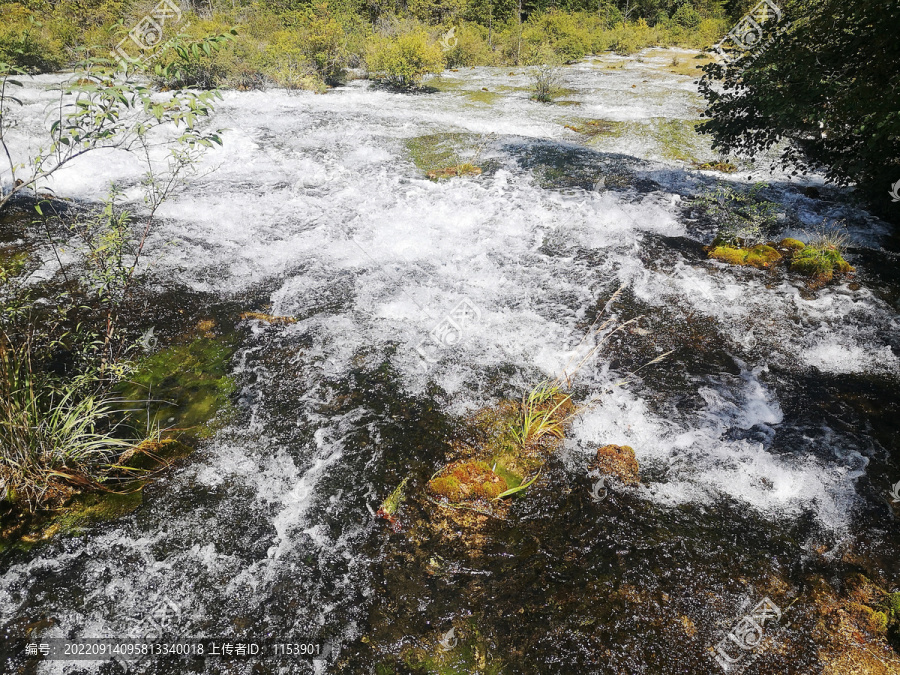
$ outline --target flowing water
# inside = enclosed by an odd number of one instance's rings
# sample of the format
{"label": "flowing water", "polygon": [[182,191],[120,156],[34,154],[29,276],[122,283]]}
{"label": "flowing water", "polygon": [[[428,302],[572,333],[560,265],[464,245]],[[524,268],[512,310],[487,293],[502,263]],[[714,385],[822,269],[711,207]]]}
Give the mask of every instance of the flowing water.
{"label": "flowing water", "polygon": [[[278,673],[333,672],[722,673],[709,650],[764,596],[784,609],[790,647],[765,650],[746,673],[820,673],[808,584],[818,574],[838,588],[846,576],[859,571],[896,591],[898,543],[891,485],[899,480],[900,289],[896,243],[886,225],[852,206],[846,194],[822,187],[817,197],[761,160],[727,176],[693,170],[689,161],[715,159],[705,139],[692,133],[702,107],[692,79],[669,69],[673,54],[690,61],[690,51],[589,59],[564,69],[567,93],[553,106],[531,102],[523,69],[466,69],[434,79],[431,92],[401,95],[359,80],[321,95],[275,91],[226,93],[212,124],[224,129],[224,147],[206,155],[203,173],[162,211],[163,223],[151,240],[142,330],[157,325],[163,344],[171,317],[236,319],[237,311],[262,310],[299,319],[289,326],[246,323],[230,369],[238,384],[237,418],[151,487],[135,513],[0,559],[0,623],[11,638],[124,636],[162,600],[177,605],[177,635],[323,641],[334,650],[324,660],[151,660],[139,672]],[[537,484],[513,502],[509,516],[475,533],[431,528],[421,502],[410,502],[395,533],[373,511],[405,476],[415,492],[444,461],[466,413],[520,393],[561,370],[603,307],[621,321],[643,316],[580,371],[575,390],[600,402],[582,414]],[[781,236],[800,235],[826,221],[843,220],[854,240],[847,256],[857,277],[813,291],[792,274],[730,267],[706,260],[702,248],[714,234],[687,201],[719,180],[770,183],[763,194],[783,207]],[[56,194],[98,200],[114,178],[137,200],[139,168],[128,155],[88,155],[53,181]],[[598,446],[632,445],[641,466],[642,484],[594,500],[588,466]],[[423,162],[444,152],[482,166],[481,176],[432,182],[423,175]],[[20,672],[117,672],[110,663],[29,660],[10,662]],[[37,139],[50,75],[26,87],[27,132]],[[589,138],[567,128],[589,119],[607,120],[614,131]],[[461,329],[441,344],[428,335],[451,315]],[[670,349],[673,354],[617,387],[624,375]]]}

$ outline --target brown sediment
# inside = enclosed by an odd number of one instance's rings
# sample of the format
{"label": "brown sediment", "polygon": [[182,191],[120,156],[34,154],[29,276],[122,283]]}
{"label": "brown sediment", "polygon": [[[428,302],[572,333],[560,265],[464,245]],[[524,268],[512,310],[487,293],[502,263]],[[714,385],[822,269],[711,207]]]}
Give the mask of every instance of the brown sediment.
{"label": "brown sediment", "polygon": [[240,320],[256,320],[275,325],[282,325],[293,324],[297,322],[297,319],[287,316],[281,316],[273,315],[257,312],[244,312],[239,315]]}

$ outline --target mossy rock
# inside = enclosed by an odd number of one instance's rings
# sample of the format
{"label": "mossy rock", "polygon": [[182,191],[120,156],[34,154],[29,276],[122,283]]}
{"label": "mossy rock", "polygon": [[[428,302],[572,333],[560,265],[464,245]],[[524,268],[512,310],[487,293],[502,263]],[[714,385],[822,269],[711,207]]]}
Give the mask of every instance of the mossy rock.
{"label": "mossy rock", "polygon": [[790,264],[791,270],[812,278],[817,281],[826,283],[832,280],[836,274],[844,275],[852,273],[856,270],[843,258],[839,250],[835,248],[823,248],[811,246],[805,246],[804,248],[796,252],[792,258]]}
{"label": "mossy rock", "polygon": [[778,244],[778,248],[781,248],[790,250],[795,251],[804,249],[806,247],[805,243],[797,239],[793,238],[783,238]]}
{"label": "mossy rock", "polygon": [[597,450],[596,457],[591,468],[603,474],[614,476],[627,485],[635,485],[640,482],[639,473],[639,465],[636,459],[634,451],[630,446],[611,445],[602,446]]}
{"label": "mossy rock", "polygon": [[452,504],[469,501],[478,501],[487,502],[497,497],[509,488],[506,480],[485,461],[470,460],[453,463],[444,468],[439,475],[431,479],[428,484],[428,489],[435,498],[443,499]]}
{"label": "mossy rock", "polygon": [[735,265],[748,266],[764,269],[768,268],[782,259],[782,255],[773,247],[766,244],[760,244],[749,248],[721,245],[713,245],[707,254],[711,258]]}
{"label": "mossy rock", "polygon": [[0,523],[0,551],[8,549],[29,550],[35,546],[59,534],[79,534],[86,528],[102,522],[115,520],[132,512],[140,506],[143,500],[142,496],[143,482],[132,482],[129,487],[121,492],[94,492],[78,494],[71,498],[62,509],[20,515],[14,523]]}

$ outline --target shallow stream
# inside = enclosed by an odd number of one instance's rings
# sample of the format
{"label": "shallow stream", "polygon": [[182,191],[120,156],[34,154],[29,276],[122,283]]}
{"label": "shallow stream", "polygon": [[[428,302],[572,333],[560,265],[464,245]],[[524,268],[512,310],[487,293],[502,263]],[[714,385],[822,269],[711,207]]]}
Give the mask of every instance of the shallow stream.
{"label": "shallow stream", "polygon": [[[134,513],[31,548],[0,553],[0,627],[12,638],[123,636],[162,600],[179,607],[171,629],[179,635],[291,640],[307,637],[332,646],[325,660],[150,660],[139,667],[146,673],[723,673],[710,649],[765,596],[784,610],[783,625],[746,673],[818,673],[822,666],[810,579],[822,577],[836,589],[857,572],[897,591],[900,544],[891,489],[900,479],[900,247],[886,225],[851,205],[849,194],[771,170],[764,157],[728,176],[692,167],[717,157],[693,130],[703,108],[691,76],[678,74],[695,53],[657,50],[635,58],[604,56],[567,67],[561,105],[532,102],[523,68],[448,71],[423,94],[398,94],[358,80],[322,95],[278,91],[225,93],[213,124],[224,129],[224,147],[206,155],[204,173],[162,210],[163,224],[150,243],[143,330],[155,326],[163,347],[174,315],[236,322],[238,310],[296,317],[290,326],[245,321],[230,371],[237,383],[236,418],[150,488]],[[624,290],[606,312],[622,321],[643,317],[579,372],[575,391],[600,402],[582,414],[539,481],[513,503],[507,520],[492,522],[476,533],[437,528],[414,499],[402,510],[400,533],[374,515],[382,500],[408,475],[414,492],[441,466],[466,414],[559,374],[594,319],[620,286]],[[769,183],[764,195],[784,207],[780,236],[803,236],[825,222],[843,220],[853,240],[847,256],[857,276],[816,290],[791,273],[729,267],[707,259],[702,249],[714,236],[687,201],[718,181]],[[89,156],[53,181],[54,192],[85,201],[102,199],[109,180],[119,180],[137,197],[138,168],[126,155]],[[633,446],[641,468],[642,485],[597,496],[587,467],[598,447],[611,443]],[[9,662],[19,673],[117,672],[111,664],[33,660]],[[51,76],[40,76],[25,91],[31,136],[36,139]],[[429,333],[462,306],[469,309],[457,338],[438,344]],[[470,160],[483,174],[433,182],[425,171]],[[573,130],[588,120],[606,120],[605,132],[591,137]],[[673,353],[619,387],[622,377],[670,349]]]}

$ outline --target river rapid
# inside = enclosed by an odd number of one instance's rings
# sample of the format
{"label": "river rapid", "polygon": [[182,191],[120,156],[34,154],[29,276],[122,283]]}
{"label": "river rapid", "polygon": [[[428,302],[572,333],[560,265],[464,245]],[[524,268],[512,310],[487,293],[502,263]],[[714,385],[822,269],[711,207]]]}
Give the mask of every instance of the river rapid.
{"label": "river rapid", "polygon": [[[229,369],[237,384],[235,418],[152,486],[134,513],[37,546],[0,553],[0,625],[11,638],[128,636],[161,602],[173,608],[166,634],[318,642],[329,647],[324,659],[146,660],[136,673],[723,673],[712,648],[765,597],[783,616],[744,673],[819,673],[824,668],[811,588],[822,578],[839,594],[849,576],[863,574],[888,590],[897,591],[899,537],[891,487],[900,480],[900,284],[897,240],[887,225],[853,205],[850,193],[771,168],[767,157],[740,160],[733,175],[695,169],[717,157],[694,129],[703,107],[692,75],[680,74],[695,52],[653,49],[635,57],[597,56],[563,68],[565,90],[552,105],[532,101],[524,68],[479,68],[445,72],[422,93],[400,94],[359,79],[320,95],[275,90],[225,93],[210,124],[223,129],[224,146],[206,154],[199,175],[161,210],[144,271],[146,304],[137,331],[156,326],[163,347],[173,314],[235,322],[239,310],[296,317],[290,326],[246,321]],[[579,371],[575,391],[598,402],[580,415],[539,481],[511,505],[509,516],[476,533],[429,530],[421,504],[405,506],[400,533],[374,514],[382,501],[407,475],[414,492],[442,465],[467,413],[521,393],[562,371],[599,311],[622,322],[642,316]],[[824,224],[841,222],[852,239],[847,256],[857,275],[815,290],[790,272],[737,268],[707,259],[702,249],[715,234],[689,201],[721,180],[745,187],[761,180],[781,212],[777,237],[806,237]],[[139,165],[123,153],[97,153],[62,171],[50,185],[55,193],[86,202],[102,199],[112,179],[138,200]],[[631,445],[642,470],[639,487],[611,486],[600,500],[588,467],[599,445]],[[21,144],[37,142],[54,75],[27,81]],[[18,673],[119,673],[111,663],[31,660],[14,662]],[[425,164],[449,157],[479,165],[481,175],[433,182]],[[592,136],[575,131],[587,120],[605,120],[609,131]],[[442,343],[431,333],[450,316],[458,329]],[[626,374],[669,350],[673,353],[620,384]]]}

